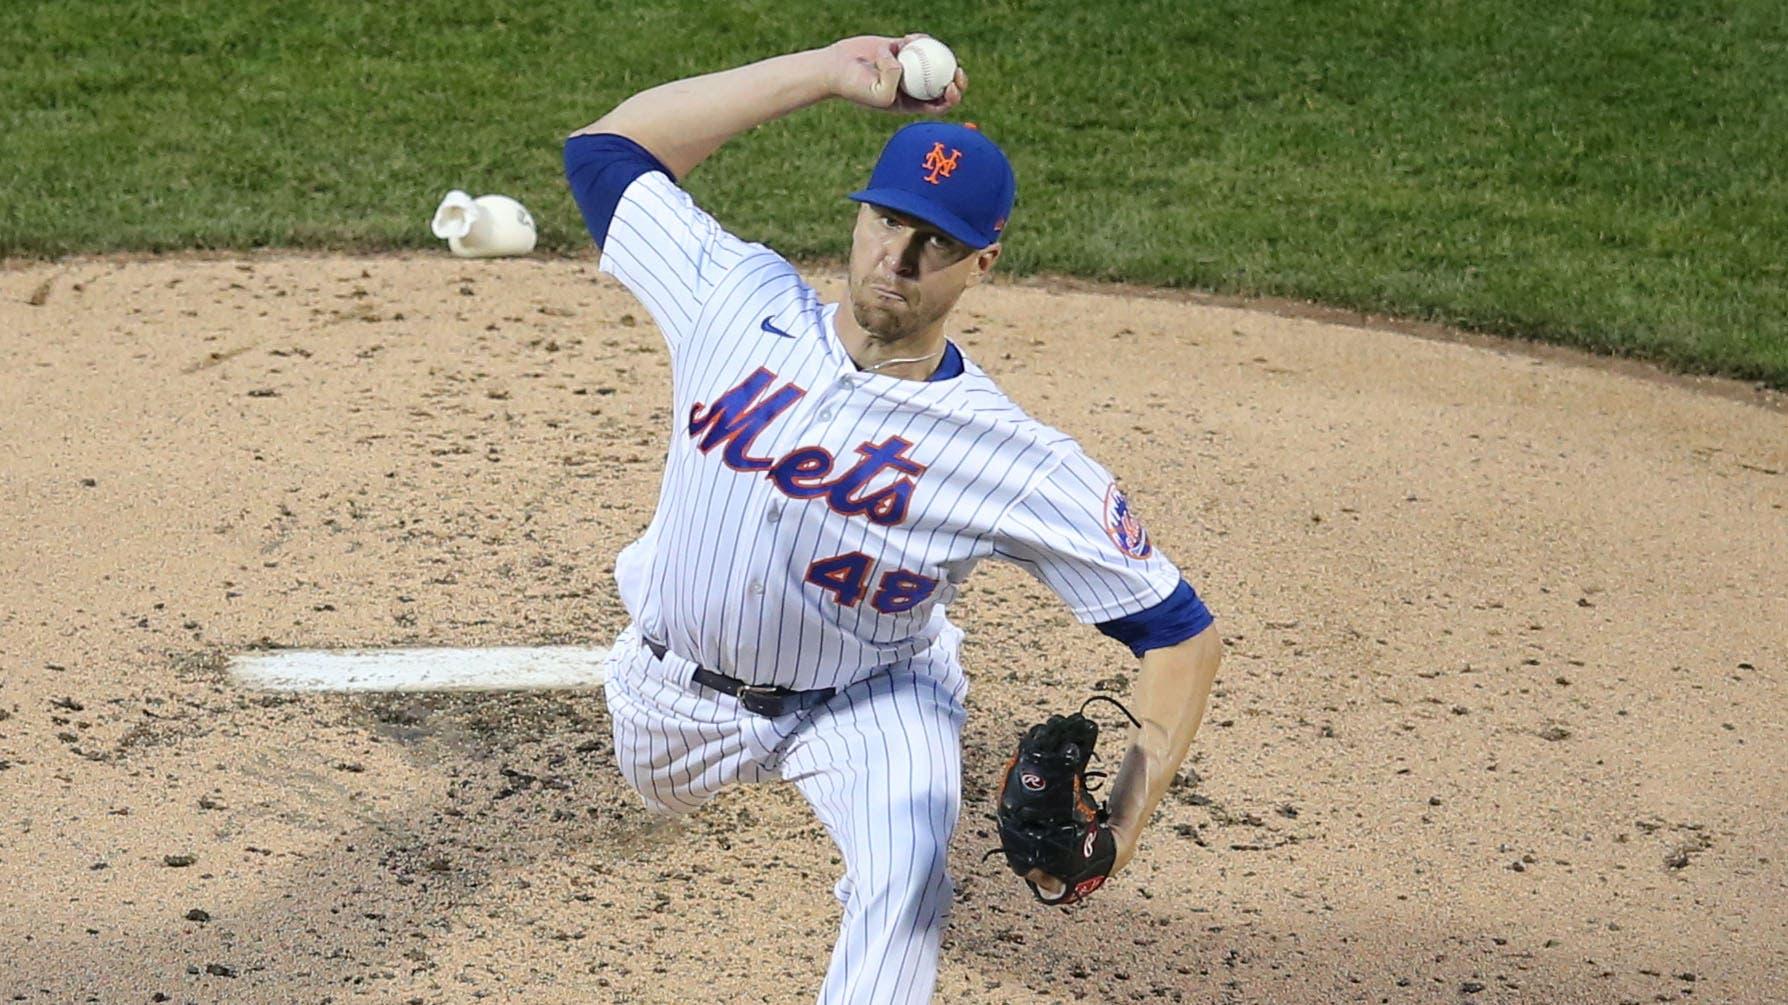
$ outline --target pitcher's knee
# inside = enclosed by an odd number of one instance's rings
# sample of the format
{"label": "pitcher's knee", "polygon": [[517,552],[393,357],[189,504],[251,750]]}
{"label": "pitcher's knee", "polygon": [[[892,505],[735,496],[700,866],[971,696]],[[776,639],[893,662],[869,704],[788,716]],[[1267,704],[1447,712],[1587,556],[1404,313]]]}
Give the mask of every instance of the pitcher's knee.
{"label": "pitcher's knee", "polygon": [[[873,849],[878,852],[872,861],[864,863],[853,883],[853,894],[903,901],[914,913],[937,914],[946,908],[953,894],[953,884],[947,870],[948,845],[955,819],[930,812],[917,812],[904,818],[896,813],[893,818],[896,830],[892,844]],[[935,805],[914,805],[914,810],[937,809]]]}
{"label": "pitcher's knee", "polygon": [[897,906],[893,913],[899,916],[929,918],[940,916],[946,912],[954,891],[953,881],[947,870],[944,848],[925,844],[905,850],[897,850],[855,880],[841,883],[837,892],[845,894],[843,901],[885,902]]}
{"label": "pitcher's knee", "polygon": [[947,869],[946,849],[939,845],[934,856],[925,861],[923,875],[915,871],[914,880],[915,905],[921,918],[941,920],[948,912],[954,896],[954,882]]}

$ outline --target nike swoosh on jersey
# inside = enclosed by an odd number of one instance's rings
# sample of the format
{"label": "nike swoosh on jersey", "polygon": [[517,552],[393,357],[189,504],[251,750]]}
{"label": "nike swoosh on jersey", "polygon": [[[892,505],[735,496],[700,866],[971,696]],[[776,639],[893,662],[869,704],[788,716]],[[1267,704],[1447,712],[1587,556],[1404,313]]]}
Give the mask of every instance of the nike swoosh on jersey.
{"label": "nike swoosh on jersey", "polygon": [[796,338],[792,333],[773,326],[771,322],[772,316],[765,316],[762,321],[760,326],[763,331],[769,333],[786,338]]}

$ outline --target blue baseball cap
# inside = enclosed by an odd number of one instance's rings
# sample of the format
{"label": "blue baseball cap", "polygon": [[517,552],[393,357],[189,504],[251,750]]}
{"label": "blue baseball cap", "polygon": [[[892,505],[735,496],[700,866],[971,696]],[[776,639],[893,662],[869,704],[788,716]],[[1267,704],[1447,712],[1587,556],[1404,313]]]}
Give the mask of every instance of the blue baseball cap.
{"label": "blue baseball cap", "polygon": [[1014,203],[1016,184],[1012,167],[1001,148],[972,125],[922,120],[902,127],[888,140],[873,170],[868,186],[848,196],[855,201],[873,204],[923,220],[972,248],[982,248],[999,241]]}

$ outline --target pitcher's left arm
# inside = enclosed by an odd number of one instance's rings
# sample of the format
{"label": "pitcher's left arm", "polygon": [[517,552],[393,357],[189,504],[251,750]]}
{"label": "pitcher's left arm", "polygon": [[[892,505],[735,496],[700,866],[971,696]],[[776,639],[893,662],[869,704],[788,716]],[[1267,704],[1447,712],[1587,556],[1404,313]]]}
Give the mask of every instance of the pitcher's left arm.
{"label": "pitcher's left arm", "polygon": [[1193,637],[1173,645],[1145,651],[1141,659],[1141,670],[1128,707],[1142,725],[1129,730],[1125,753],[1106,805],[1118,848],[1114,872],[1123,869],[1134,856],[1142,832],[1184,760],[1204,715],[1213,681],[1219,669],[1222,643],[1214,624]]}

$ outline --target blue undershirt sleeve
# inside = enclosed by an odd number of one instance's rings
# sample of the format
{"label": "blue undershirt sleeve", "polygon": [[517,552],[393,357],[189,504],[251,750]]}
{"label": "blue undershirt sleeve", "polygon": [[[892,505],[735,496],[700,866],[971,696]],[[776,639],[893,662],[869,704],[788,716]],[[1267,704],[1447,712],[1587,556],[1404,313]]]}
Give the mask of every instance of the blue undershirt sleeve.
{"label": "blue undershirt sleeve", "polygon": [[652,154],[633,140],[617,134],[599,133],[573,136],[564,143],[564,165],[569,186],[590,233],[599,247],[605,243],[616,208],[629,185],[642,174],[653,171],[661,172],[674,181],[674,175]]}
{"label": "blue undershirt sleeve", "polygon": [[1159,603],[1141,612],[1099,623],[1095,626],[1103,633],[1127,645],[1139,658],[1148,650],[1172,646],[1198,635],[1215,621],[1212,615],[1190,585],[1182,579],[1173,592]]}

